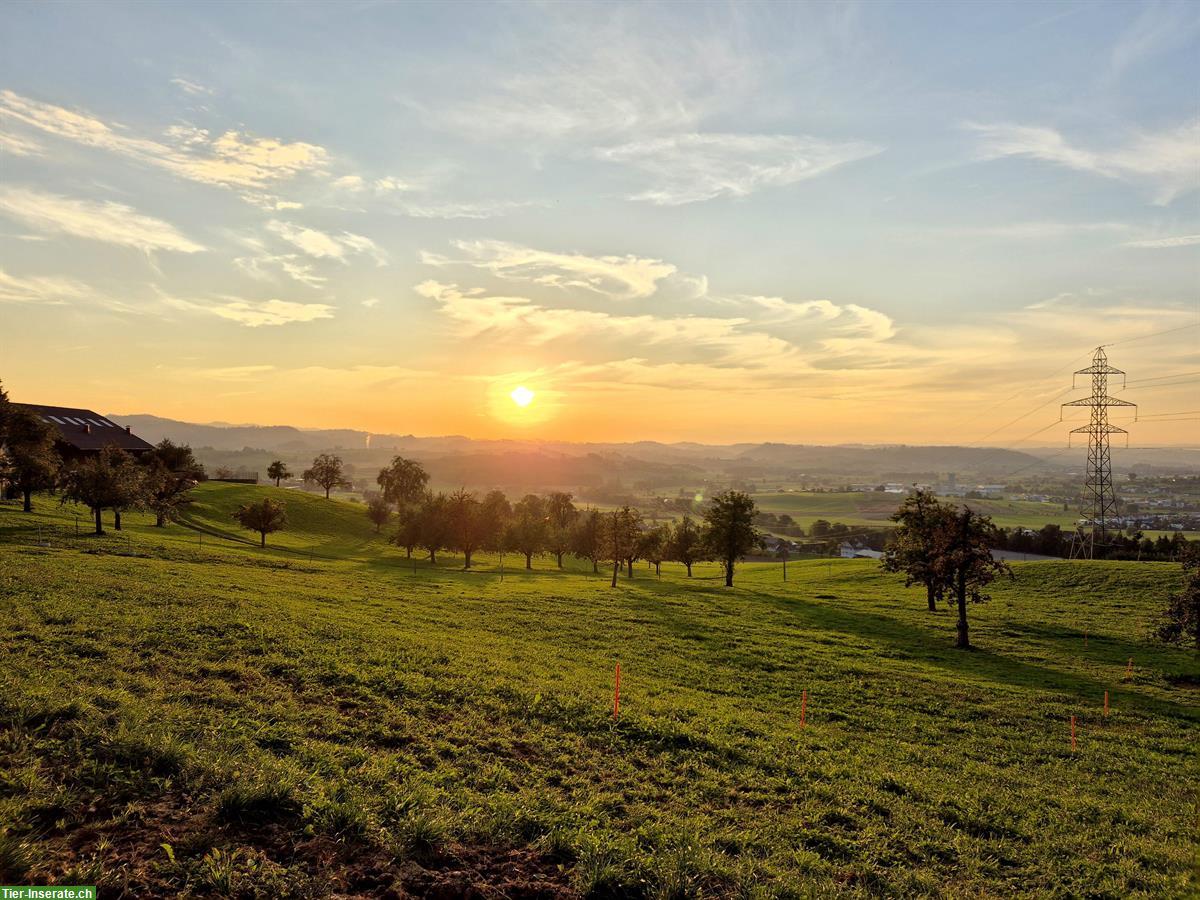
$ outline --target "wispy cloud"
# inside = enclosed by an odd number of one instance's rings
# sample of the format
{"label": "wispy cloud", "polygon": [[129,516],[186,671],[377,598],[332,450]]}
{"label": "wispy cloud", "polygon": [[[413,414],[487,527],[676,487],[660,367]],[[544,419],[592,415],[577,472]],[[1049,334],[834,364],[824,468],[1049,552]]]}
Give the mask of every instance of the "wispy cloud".
{"label": "wispy cloud", "polygon": [[1190,2],[1152,2],[1144,5],[1135,21],[1120,37],[1112,49],[1110,60],[1113,74],[1119,75],[1138,64],[1163,53],[1184,47],[1200,33],[1200,15],[1195,4]]}
{"label": "wispy cloud", "polygon": [[0,212],[43,232],[80,237],[134,248],[147,252],[163,250],[191,253],[203,251],[204,247],[186,237],[165,221],[139,213],[130,206],[113,202],[95,202],[19,187],[0,187]]}
{"label": "wispy cloud", "polygon": [[214,94],[213,89],[193,80],[181,77],[174,77],[169,82],[174,85],[187,94],[194,96],[210,96]]}
{"label": "wispy cloud", "polygon": [[272,219],[267,225],[267,229],[311,257],[319,259],[334,259],[343,262],[348,255],[365,254],[373,257],[380,266],[387,261],[385,254],[371,239],[364,236],[344,231],[338,234],[329,234],[319,230]]}
{"label": "wispy cloud", "polygon": [[10,154],[16,156],[29,156],[42,155],[43,147],[34,140],[5,131],[0,131],[0,154]]}
{"label": "wispy cloud", "polygon": [[590,256],[577,253],[561,253],[535,249],[497,240],[454,241],[452,244],[465,255],[455,259],[423,251],[421,258],[425,264],[439,266],[464,265],[487,270],[504,279],[529,282],[564,289],[579,288],[622,299],[645,298],[655,293],[658,283],[676,272],[676,267],[664,261],[627,255]]}
{"label": "wispy cloud", "polygon": [[238,323],[247,327],[276,326],[332,318],[335,308],[325,304],[304,303],[275,299],[261,301],[236,298],[222,298],[218,300],[192,300],[167,296],[162,301],[171,308],[208,314]]}
{"label": "wispy cloud", "polygon": [[1137,240],[1125,242],[1123,246],[1134,248],[1147,248],[1154,249],[1171,248],[1200,245],[1200,234],[1186,235]]}
{"label": "wispy cloud", "polygon": [[743,197],[767,187],[784,186],[825,174],[842,165],[877,154],[883,149],[879,146],[859,141],[839,142],[810,137],[779,135],[690,133],[632,142],[596,151],[600,159],[629,166],[650,178],[650,185],[630,198],[660,205],[678,205],[723,197]]}
{"label": "wispy cloud", "polygon": [[162,141],[133,135],[118,125],[107,123],[92,115],[24,97],[9,90],[0,91],[0,117],[80,145],[106,150],[144,164],[162,168],[184,178],[203,183],[241,189],[259,189],[305,172],[323,171],[331,158],[325,149],[313,144],[258,137],[231,130],[214,135],[203,129],[181,125],[168,128]]}
{"label": "wispy cloud", "polygon": [[1182,195],[1200,187],[1200,118],[1174,128],[1154,133],[1138,133],[1119,146],[1102,149],[1090,149],[1075,145],[1054,128],[1011,124],[983,124],[971,123],[966,126],[980,135],[979,158],[986,160],[1020,156],[1036,159],[1101,176],[1150,186],[1156,203],[1164,205]]}
{"label": "wispy cloud", "polygon": [[33,303],[45,305],[62,305],[69,301],[87,297],[91,292],[89,287],[81,282],[68,278],[52,276],[28,276],[24,277],[13,275],[0,268],[0,303],[18,304]]}

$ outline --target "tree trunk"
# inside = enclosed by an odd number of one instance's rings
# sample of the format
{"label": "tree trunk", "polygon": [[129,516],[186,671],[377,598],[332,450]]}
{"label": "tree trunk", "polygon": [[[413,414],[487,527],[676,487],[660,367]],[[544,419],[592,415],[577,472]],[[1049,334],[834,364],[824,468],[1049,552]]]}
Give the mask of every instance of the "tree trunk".
{"label": "tree trunk", "polygon": [[556,551],[557,563],[557,568],[563,568],[563,551],[559,550]]}
{"label": "tree trunk", "polygon": [[275,481],[277,489],[280,486],[281,478],[276,477]]}
{"label": "tree trunk", "polygon": [[261,540],[259,545],[265,549],[266,533],[265,531],[260,533]]}
{"label": "tree trunk", "polygon": [[957,634],[957,649],[970,649],[969,630],[967,615],[966,586],[965,572],[960,572],[957,583],[957,603],[958,611]]}
{"label": "tree trunk", "polygon": [[432,565],[436,565],[436,551],[434,548],[430,548],[429,553],[429,560]]}
{"label": "tree trunk", "polygon": [[725,583],[727,587],[733,587],[734,565],[734,560],[732,559],[726,560],[725,571],[726,576]]}
{"label": "tree trunk", "polygon": [[33,510],[31,501],[32,491],[30,488],[23,488],[22,492],[23,494],[23,511],[30,512]]}
{"label": "tree trunk", "polygon": [[661,561],[655,561],[654,565],[656,573],[656,576],[661,577]]}
{"label": "tree trunk", "polygon": [[928,610],[932,612],[936,611],[936,594],[934,586],[931,584],[927,586],[927,596]]}
{"label": "tree trunk", "polygon": [[156,527],[165,527],[165,513],[161,512],[156,512]]}
{"label": "tree trunk", "polygon": [[525,559],[525,567],[528,571],[532,569],[531,559],[532,557],[532,553],[524,553]]}
{"label": "tree trunk", "polygon": [[593,564],[593,572],[594,574],[598,574],[598,561],[595,559],[592,560]]}
{"label": "tree trunk", "polygon": [[122,530],[121,517],[121,511],[118,509],[114,509],[114,526],[115,530],[120,531]]}
{"label": "tree trunk", "polygon": [[327,486],[326,488],[325,486],[325,499],[329,499],[331,487]]}
{"label": "tree trunk", "polygon": [[471,569],[471,564],[472,552],[469,548],[464,551],[465,562],[464,563],[464,569]]}
{"label": "tree trunk", "polygon": [[406,559],[411,559],[412,551],[413,547],[409,546],[407,547],[406,548]]}
{"label": "tree trunk", "polygon": [[104,533],[102,525],[102,510],[99,506],[94,509],[95,523],[95,535],[103,535]]}
{"label": "tree trunk", "polygon": [[692,577],[692,562],[685,562],[686,569],[688,578]]}
{"label": "tree trunk", "polygon": [[634,578],[634,560],[631,558],[627,560],[627,578],[631,580]]}
{"label": "tree trunk", "polygon": [[612,588],[616,588],[618,583],[619,561],[614,559],[611,586]]}

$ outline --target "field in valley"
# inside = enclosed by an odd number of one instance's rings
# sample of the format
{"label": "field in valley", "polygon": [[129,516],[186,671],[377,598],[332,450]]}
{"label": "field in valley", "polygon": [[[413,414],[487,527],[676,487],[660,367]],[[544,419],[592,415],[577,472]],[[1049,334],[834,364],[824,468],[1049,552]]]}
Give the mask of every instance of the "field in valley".
{"label": "field in valley", "polygon": [[[954,651],[952,615],[926,612],[923,594],[865,560],[801,561],[744,565],[733,589],[722,588],[716,567],[700,566],[694,579],[667,563],[660,579],[642,566],[616,590],[576,561],[562,573],[545,557],[528,573],[488,555],[468,574],[454,555],[413,563],[373,531],[360,506],[287,492],[292,527],[260,551],[255,534],[237,531],[229,515],[238,503],[275,489],[204,484],[184,526],[155,529],[147,516],[129,513],[123,533],[75,535],[75,511],[41,497],[34,515],[0,504],[0,882],[100,883],[103,896],[331,896],[631,897],[984,896],[1190,897],[1196,893],[1200,660],[1147,639],[1152,620],[1180,578],[1175,564],[1054,562],[1024,565],[971,614],[975,652]],[[763,509],[856,524],[831,508],[798,513],[758,495]],[[621,662],[621,718],[612,719],[613,669]]]}

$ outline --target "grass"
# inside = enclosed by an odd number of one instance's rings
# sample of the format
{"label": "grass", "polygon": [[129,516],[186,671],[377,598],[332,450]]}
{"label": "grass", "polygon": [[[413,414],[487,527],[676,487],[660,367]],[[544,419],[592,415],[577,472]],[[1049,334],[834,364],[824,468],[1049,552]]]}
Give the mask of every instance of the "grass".
{"label": "grass", "polygon": [[[754,499],[760,510],[789,514],[806,530],[818,519],[850,525],[891,525],[889,518],[903,499],[900,495],[877,492],[802,492],[756,493]],[[1078,517],[1076,512],[1063,510],[1060,504],[1026,501],[985,499],[941,498],[948,502],[969,504],[973,509],[991,517],[997,526],[1038,528],[1051,523],[1074,529]]]}
{"label": "grass", "polygon": [[[388,890],[459,895],[481,884],[493,896],[1005,896],[1186,897],[1197,893],[1196,764],[1200,733],[1196,657],[1145,638],[1162,598],[1178,583],[1177,567],[1159,563],[1041,563],[1024,566],[971,614],[976,652],[953,651],[953,617],[925,612],[923,598],[863,559],[797,562],[745,566],[732,591],[706,566],[690,581],[669,565],[660,580],[642,568],[616,592],[580,566],[561,574],[544,558],[530,574],[486,557],[482,572],[462,573],[460,559],[413,565],[375,536],[360,506],[287,494],[294,527],[265,551],[175,526],[162,530],[133,514],[123,535],[73,536],[73,511],[43,499],[33,517],[0,506],[0,882],[99,883],[116,896],[380,896]],[[188,517],[199,527],[225,528],[232,505],[274,489],[205,485]],[[622,718],[611,720],[613,664],[622,666]],[[1078,749],[1070,751],[1070,716],[1077,716]],[[802,691],[808,691],[806,728],[798,722]]]}

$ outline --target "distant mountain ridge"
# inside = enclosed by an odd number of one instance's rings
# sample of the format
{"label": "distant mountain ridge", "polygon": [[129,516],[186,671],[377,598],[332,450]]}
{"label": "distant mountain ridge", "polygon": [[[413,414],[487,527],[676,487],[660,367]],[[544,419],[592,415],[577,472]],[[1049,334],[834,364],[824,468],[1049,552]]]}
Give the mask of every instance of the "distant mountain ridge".
{"label": "distant mountain ridge", "polygon": [[630,458],[653,464],[716,465],[732,474],[751,478],[782,469],[803,473],[893,473],[970,471],[985,467],[1005,470],[1048,465],[1035,455],[1008,449],[943,446],[876,445],[809,445],[766,442],[713,445],[692,442],[664,443],[653,441],[598,443],[551,441],[474,439],[459,435],[429,437],[375,433],[352,429],[305,429],[284,425],[236,425],[191,423],[145,414],[111,416],[152,443],[165,438],[199,447],[225,451],[260,450],[292,455],[328,451],[393,451],[425,457],[471,457],[474,465],[484,466],[483,457],[497,454],[528,459],[539,456],[574,457],[594,456]]}

